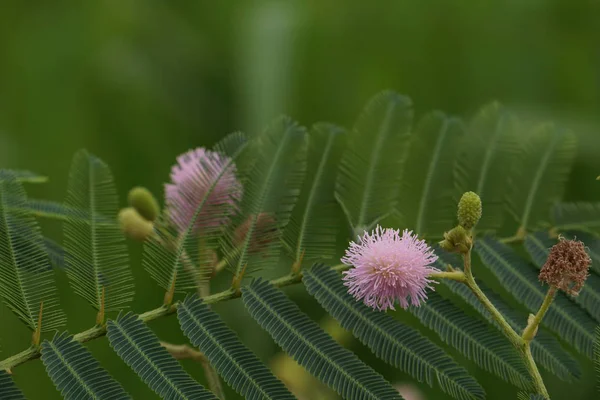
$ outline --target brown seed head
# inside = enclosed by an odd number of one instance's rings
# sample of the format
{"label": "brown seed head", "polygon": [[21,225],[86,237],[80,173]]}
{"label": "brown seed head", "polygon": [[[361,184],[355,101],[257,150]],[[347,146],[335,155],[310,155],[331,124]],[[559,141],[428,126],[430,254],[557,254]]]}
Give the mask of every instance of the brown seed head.
{"label": "brown seed head", "polygon": [[559,242],[555,245],[552,248],[546,262],[543,266],[539,275],[540,281],[547,283],[560,289],[568,294],[576,296],[583,286],[589,274],[588,271],[591,260],[585,249],[584,245],[581,241],[573,240],[566,240],[561,238]]}

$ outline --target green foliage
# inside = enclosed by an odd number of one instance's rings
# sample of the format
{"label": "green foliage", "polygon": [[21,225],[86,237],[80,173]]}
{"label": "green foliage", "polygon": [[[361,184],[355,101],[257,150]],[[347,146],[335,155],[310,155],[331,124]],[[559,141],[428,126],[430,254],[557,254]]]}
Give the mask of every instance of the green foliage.
{"label": "green foliage", "polygon": [[464,138],[460,144],[460,148],[455,167],[455,179],[458,190],[460,194],[470,191],[477,193],[481,198],[484,209],[482,218],[478,225],[478,230],[486,230],[499,228],[503,221],[505,206],[505,198],[510,176],[506,173],[517,158],[519,149],[517,139],[519,123],[515,117],[499,103],[495,102],[483,107],[469,124]]}
{"label": "green foliage", "polygon": [[583,231],[565,231],[560,234],[566,238],[572,240],[574,239],[582,241],[585,245],[587,251],[592,260],[590,270],[597,275],[600,275],[600,238],[593,234]]}
{"label": "green foliage", "polygon": [[10,375],[6,372],[0,370],[0,398],[4,400],[25,400],[24,396],[17,386],[14,383]]}
{"label": "green foliage", "polygon": [[317,264],[304,274],[303,281],[309,293],[345,328],[371,349],[375,355],[391,365],[432,386],[435,378],[443,391],[458,399],[481,399],[485,397],[485,392],[478,383],[443,350],[423,336],[417,331],[397,321],[388,314],[375,312],[361,302],[357,302],[348,292],[340,279],[340,275],[326,266]]}
{"label": "green foliage", "polygon": [[164,399],[189,399],[200,400],[217,399],[215,395],[205,389],[188,375],[177,361],[160,344],[157,337],[152,332],[135,314],[129,313],[120,316],[115,320],[108,321],[107,336],[111,346],[127,365],[129,365],[148,386]]}
{"label": "green foliage", "polygon": [[336,203],[333,190],[337,172],[337,168],[346,140],[346,132],[341,128],[331,124],[322,123],[314,125],[310,132],[307,159],[307,171],[302,190],[302,194],[293,212],[283,238],[290,254],[296,263],[321,259],[329,259],[334,256],[336,248],[337,221],[336,214]]}
{"label": "green foliage", "polygon": [[315,323],[299,310],[297,306],[280,291],[264,280],[258,279],[248,286],[243,288],[242,298],[247,309],[252,316],[273,338],[284,351],[291,356],[309,372],[328,385],[346,399],[401,399],[400,395],[378,374],[359,360],[354,354],[340,346]]}
{"label": "green foliage", "polygon": [[104,399],[108,400],[127,399],[131,398],[123,389],[100,365],[83,345],[74,340],[72,336],[66,333],[57,333],[51,341],[45,341],[42,345],[42,360],[50,377],[57,388],[67,400],[76,399]]}
{"label": "green foliage", "polygon": [[14,179],[22,183],[45,183],[49,180],[47,177],[27,170],[12,170],[0,169],[0,180],[7,180]]}
{"label": "green foliage", "polygon": [[459,351],[468,358],[473,360],[480,367],[497,375],[503,379],[521,388],[530,388],[530,384],[526,369],[514,347],[500,334],[489,330],[482,321],[470,317],[457,307],[434,292],[430,294],[426,303],[418,307],[407,309],[413,314],[426,326],[433,330],[447,343]]}
{"label": "green foliage", "polygon": [[[235,163],[248,149],[249,143],[244,134],[236,132],[227,136],[216,145],[214,151],[229,158],[218,175],[213,180],[198,203],[193,217],[182,232],[177,232],[173,229],[168,229],[169,217],[167,209],[163,214],[162,219],[158,224],[163,229],[157,229],[155,234],[146,241],[144,247],[144,257],[143,261],[145,268],[160,286],[168,292],[172,287],[177,291],[184,291],[195,288],[199,282],[206,278],[206,271],[210,256],[206,250],[207,245],[213,241],[222,232],[218,229],[203,229],[199,232],[194,231],[200,217],[202,226],[218,226],[224,215],[228,215],[232,211],[228,201],[236,188],[232,187],[227,191],[218,194],[225,200],[220,204],[209,203],[209,198],[214,195],[217,185],[223,177],[235,170]],[[202,254],[198,255],[200,242],[205,245]],[[189,207],[185,204],[174,204],[173,207]],[[205,212],[208,207],[211,213]]]}
{"label": "green foliage", "polygon": [[404,166],[402,184],[398,194],[396,208],[402,216],[402,226],[413,230],[420,235],[428,237],[439,237],[442,233],[454,224],[456,211],[455,190],[453,184],[453,167],[458,148],[464,133],[464,128],[462,122],[455,118],[450,118],[440,112],[432,112],[422,118],[412,135],[410,146]]}
{"label": "green foliage", "polygon": [[291,399],[295,398],[286,388],[252,352],[242,344],[233,331],[229,329],[216,313],[212,311],[196,296],[189,296],[178,306],[178,317],[182,330],[194,345],[207,357],[209,361],[230,386],[247,399]]}
{"label": "green foliage", "polygon": [[[539,283],[536,271],[533,266],[519,256],[507,246],[490,237],[477,240],[476,245],[476,250],[483,262],[494,274],[509,292],[532,312],[536,312],[543,301],[547,290]],[[592,358],[593,348],[593,332],[595,324],[588,314],[559,292],[541,323],[546,326],[591,359]]]}
{"label": "green foliage", "polygon": [[596,233],[600,233],[600,203],[580,202],[574,202],[570,203],[559,203],[554,206],[553,211],[553,216],[554,226],[562,230],[585,230]]}
{"label": "green foliage", "polygon": [[[572,296],[573,301],[579,304],[598,322],[600,322],[600,277],[593,273],[588,276],[588,277],[578,296]],[[536,232],[527,236],[525,240],[524,245],[532,258],[534,264],[541,268],[545,263],[549,253],[550,248],[557,243],[556,239],[551,238],[547,232]]]}
{"label": "green foliage", "polygon": [[546,123],[536,127],[533,131],[525,140],[515,172],[510,176],[512,177],[509,197],[510,210],[520,224],[523,229],[528,230],[549,222],[550,218],[549,211],[554,204],[562,198],[575,155],[576,139],[572,133],[561,130],[550,124]]}
{"label": "green foliage", "polygon": [[104,162],[82,149],[74,157],[69,176],[69,184],[65,204],[70,208],[84,211],[87,218],[67,218],[64,228],[65,261],[66,271],[75,292],[91,304],[96,310],[109,311],[117,311],[133,300],[133,281],[128,264],[128,257],[124,237],[117,226],[97,223],[96,216],[116,220],[118,209],[118,200],[111,172]]}
{"label": "green foliage", "polygon": [[282,117],[277,119],[254,141],[250,155],[257,158],[250,165],[244,177],[244,198],[242,202],[240,217],[237,221],[237,227],[246,224],[245,234],[242,238],[236,237],[235,231],[229,232],[224,243],[226,256],[236,276],[241,276],[246,268],[246,272],[271,266],[277,261],[281,243],[276,234],[261,232],[259,223],[261,216],[265,215],[275,219],[277,230],[282,231],[289,221],[291,213],[298,198],[306,167],[306,151],[307,137],[306,130],[288,117]]}
{"label": "green foliage", "polygon": [[594,351],[594,362],[595,366],[596,374],[598,389],[600,392],[600,325],[596,327],[596,335]]}
{"label": "green foliage", "polygon": [[[48,257],[43,250],[43,239],[35,219],[29,214],[23,211],[22,206],[26,201],[26,195],[20,183],[13,179],[0,180],[0,295],[4,300],[5,304],[32,330],[40,329],[45,332],[56,329],[64,324],[65,320],[64,315],[58,303],[58,294],[53,282],[53,276]],[[39,313],[43,307],[43,323],[39,327]]]}
{"label": "green foliage", "polygon": [[403,161],[407,153],[413,115],[412,101],[408,98],[391,91],[384,91],[370,100],[349,136],[349,143],[341,162],[336,191],[336,196],[356,234],[361,234],[363,230],[373,226],[381,220],[394,213],[397,192],[401,181]]}
{"label": "green foliage", "polygon": [[[534,360],[561,379],[566,381],[570,381],[581,376],[581,371],[577,362],[569,353],[564,350],[556,339],[543,328],[540,328],[534,339],[530,345]],[[480,282],[479,286],[491,302],[504,317],[507,323],[517,332],[522,332],[526,325],[527,315],[509,306],[496,294],[487,288],[484,284]],[[441,283],[469,304],[491,323],[500,329],[499,325],[491,316],[487,310],[479,300],[467,286],[458,282],[449,280],[442,280]],[[438,260],[438,266],[443,269],[449,260],[448,254],[438,250],[437,254],[443,256],[444,260]],[[456,266],[456,262],[449,262]]]}
{"label": "green foliage", "polygon": [[547,400],[544,396],[537,394],[529,394],[522,392],[521,391],[518,395],[518,400]]}

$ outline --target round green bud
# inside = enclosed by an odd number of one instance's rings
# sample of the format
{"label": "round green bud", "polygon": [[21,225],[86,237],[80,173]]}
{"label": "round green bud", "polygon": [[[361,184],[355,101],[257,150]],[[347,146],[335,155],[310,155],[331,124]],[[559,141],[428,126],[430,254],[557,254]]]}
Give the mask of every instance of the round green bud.
{"label": "round green bud", "polygon": [[482,215],[482,205],[480,197],[476,193],[472,192],[465,192],[461,198],[458,205],[458,219],[459,225],[467,230],[471,230],[478,222]]}
{"label": "round green bud", "polygon": [[122,230],[127,237],[139,241],[144,241],[153,234],[154,230],[153,223],[143,218],[133,207],[123,209],[119,212],[118,219]]}
{"label": "round green bud", "polygon": [[140,215],[148,221],[155,221],[160,212],[160,208],[158,202],[149,190],[144,187],[135,187],[128,193],[128,202],[131,207],[135,208]]}

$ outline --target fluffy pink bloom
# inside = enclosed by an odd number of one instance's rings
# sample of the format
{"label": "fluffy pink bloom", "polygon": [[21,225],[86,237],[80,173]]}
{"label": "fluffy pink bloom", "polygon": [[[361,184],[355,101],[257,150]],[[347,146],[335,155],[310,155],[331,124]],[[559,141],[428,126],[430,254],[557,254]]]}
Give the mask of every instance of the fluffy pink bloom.
{"label": "fluffy pink bloom", "polygon": [[207,192],[214,186],[194,225],[195,230],[202,228],[215,228],[229,222],[229,218],[237,211],[237,205],[242,196],[243,188],[236,176],[236,167],[227,156],[200,147],[183,154],[176,159],[178,163],[171,168],[171,184],[165,184],[166,201],[172,223],[181,231],[186,229],[194,217],[196,212]]}
{"label": "fluffy pink bloom", "polygon": [[438,259],[433,251],[423,240],[419,240],[411,231],[404,230],[401,236],[399,230],[385,229],[378,227],[370,234],[366,231],[357,244],[352,242],[341,260],[344,264],[355,267],[345,272],[343,279],[351,294],[358,300],[363,300],[367,306],[383,311],[389,308],[394,309],[395,299],[405,310],[409,305],[409,298],[412,305],[417,306],[427,298],[426,289],[434,289],[430,284],[434,281],[427,278],[430,273],[440,271],[430,266]]}

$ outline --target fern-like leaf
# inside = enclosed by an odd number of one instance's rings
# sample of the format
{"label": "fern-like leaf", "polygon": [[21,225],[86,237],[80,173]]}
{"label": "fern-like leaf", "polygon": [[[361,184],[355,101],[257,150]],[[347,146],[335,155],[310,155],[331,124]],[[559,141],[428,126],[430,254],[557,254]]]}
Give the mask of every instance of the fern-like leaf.
{"label": "fern-like leaf", "polygon": [[411,100],[392,91],[384,91],[373,98],[366,106],[349,137],[349,143],[341,162],[339,176],[337,182],[336,195],[351,225],[357,234],[394,212],[395,201],[401,177],[401,168],[408,146],[413,113]]}
{"label": "fern-like leaf", "polygon": [[[600,322],[600,277],[592,273],[588,277],[578,296],[570,297],[583,308],[598,322]],[[527,236],[524,243],[525,247],[532,258],[535,265],[540,268],[544,265],[549,254],[551,247],[557,243],[556,239],[550,237],[547,232],[536,232]]]}
{"label": "fern-like leaf", "polygon": [[549,124],[543,124],[538,127],[526,138],[519,162],[515,165],[519,166],[512,175],[511,184],[508,198],[511,212],[520,224],[523,231],[528,231],[550,221],[550,211],[553,205],[562,198],[575,153],[576,138],[572,133],[560,130]]}
{"label": "fern-like leaf", "polygon": [[52,341],[43,341],[41,352],[41,357],[50,378],[66,400],[74,399],[107,400],[130,399],[130,397],[124,390],[119,383],[112,378],[100,365],[83,345],[74,340],[72,336],[66,333],[60,333],[55,335]]}
{"label": "fern-like leaf", "polygon": [[95,216],[100,216],[116,220],[118,207],[118,199],[111,172],[104,162],[84,150],[75,153],[69,176],[68,192],[65,204],[71,208],[84,211],[88,218],[68,218],[64,226],[64,239],[66,271],[75,292],[91,304],[96,310],[115,311],[127,305],[133,298],[133,280],[128,265],[127,250],[123,234],[116,225],[99,224]]}
{"label": "fern-like leaf", "polygon": [[[306,130],[288,117],[282,117],[275,120],[255,142],[251,153],[258,158],[252,164],[245,178],[244,196],[240,216],[237,220],[237,225],[244,228],[244,235],[239,236],[239,231],[228,232],[223,243],[226,258],[235,275],[240,276],[256,270],[272,266],[278,261],[281,244],[278,235],[286,226],[299,195],[306,167],[306,151],[307,137]],[[265,232],[260,221],[272,218],[274,227]]]}
{"label": "fern-like leaf", "polygon": [[242,297],[245,305],[251,315],[273,338],[278,345],[309,372],[340,394],[343,398],[356,400],[367,399],[402,399],[397,391],[377,373],[357,358],[354,354],[340,346],[333,338],[328,335],[314,322],[301,312],[295,304],[291,301],[278,289],[266,281],[259,279],[242,289]]}
{"label": "fern-like leaf", "polygon": [[0,169],[0,180],[7,180],[14,179],[22,183],[45,183],[48,181],[48,177],[26,170],[12,170]]}
{"label": "fern-like leaf", "polygon": [[553,216],[554,226],[561,230],[582,230],[596,233],[600,233],[600,203],[578,202],[573,202],[569,203],[559,203],[554,206],[553,211]]}
{"label": "fern-like leaf", "polygon": [[594,361],[596,374],[597,386],[599,392],[600,390],[600,325],[596,327],[595,336],[596,336],[595,340],[594,355]]}
{"label": "fern-like leaf", "polygon": [[[482,261],[494,274],[508,291],[521,303],[527,307],[530,312],[536,313],[542,303],[547,291],[538,281],[538,273],[532,265],[518,255],[509,247],[489,236],[476,241],[476,250]],[[587,313],[559,292],[544,318],[542,323],[589,358],[593,357],[593,332],[595,325],[594,321]]]}
{"label": "fern-like leaf", "polygon": [[178,362],[168,352],[165,348],[161,346],[158,339],[150,329],[134,314],[129,313],[118,316],[117,320],[108,320],[107,336],[111,346],[115,351],[136,373],[145,383],[163,399],[208,400],[217,400],[216,396],[196,382],[186,373]]}
{"label": "fern-like leaf", "polygon": [[435,378],[443,391],[458,399],[485,399],[485,392],[475,379],[440,348],[412,328],[400,323],[387,314],[375,312],[348,294],[347,288],[343,284],[339,274],[326,266],[317,264],[304,274],[303,281],[309,293],[346,329],[352,332],[359,340],[370,348],[374,354],[391,365],[432,386]]}
{"label": "fern-like leaf", "polygon": [[455,176],[458,192],[463,193],[471,190],[480,196],[485,207],[485,211],[478,225],[479,230],[497,229],[502,224],[505,205],[505,194],[508,186],[509,174],[507,174],[507,167],[513,164],[518,154],[518,143],[516,137],[519,123],[516,118],[498,103],[494,102],[482,108],[469,124],[466,135],[460,145],[460,149],[455,168]]}
{"label": "fern-like leaf", "polygon": [[242,344],[234,332],[228,328],[216,313],[212,311],[196,295],[186,297],[186,300],[178,305],[178,317],[182,330],[194,346],[198,348],[208,359],[210,363],[225,380],[231,386],[241,395],[245,398],[256,399],[291,399],[295,398],[287,389],[255,355],[246,347]]}
{"label": "fern-like leaf", "polygon": [[426,326],[433,330],[447,343],[475,362],[479,367],[492,373],[520,388],[525,389],[531,387],[527,371],[516,350],[500,333],[489,330],[486,324],[479,320],[467,315],[459,308],[433,291],[429,296],[427,302],[419,307],[414,307],[407,309]]}
{"label": "fern-like leaf", "polygon": [[20,390],[14,383],[11,377],[6,371],[0,370],[0,399],[7,400],[24,400],[26,399]]}
{"label": "fern-like leaf", "polygon": [[53,275],[48,258],[44,250],[43,239],[34,217],[20,207],[26,202],[26,195],[20,183],[13,179],[0,180],[0,294],[6,305],[32,330],[39,329],[38,322],[40,309],[43,309],[43,322],[41,328],[42,332],[56,329],[64,323],[64,316],[58,304],[58,296],[53,279]]}
{"label": "fern-like leaf", "polygon": [[[81,220],[85,221],[90,220],[91,216],[85,209],[74,209],[62,203],[48,200],[38,199],[28,199],[18,206],[13,205],[13,209],[23,212],[27,212],[36,217],[42,218],[53,219],[62,221],[75,220]],[[118,224],[115,219],[111,219],[105,216],[99,215],[95,216],[96,223],[103,225],[118,226]]]}
{"label": "fern-like leaf", "polygon": [[[198,203],[193,216],[181,233],[174,230],[157,230],[156,235],[145,242],[143,263],[145,268],[160,286],[167,291],[173,288],[180,292],[195,288],[199,282],[207,277],[203,272],[207,270],[210,256],[207,246],[215,240],[221,233],[222,223],[232,211],[232,205],[235,192],[240,188],[234,185],[218,185],[223,179],[230,179],[231,175],[236,173],[236,162],[247,151],[249,143],[245,135],[240,132],[235,132],[225,137],[215,146],[214,151],[223,156],[226,160],[220,171],[212,178]],[[203,166],[201,165],[196,169],[198,181],[204,182],[207,178],[203,176]],[[173,203],[171,207],[187,208],[190,204],[181,204]],[[187,202],[188,198],[182,192],[179,197],[180,201]],[[168,214],[168,209],[163,217],[163,224],[167,226]],[[195,231],[197,226],[210,227]],[[199,243],[204,244],[202,249],[198,248]]]}
{"label": "fern-like leaf", "polygon": [[283,238],[295,262],[298,263],[331,258],[335,255],[336,233],[336,205],[334,190],[337,168],[345,141],[346,132],[341,128],[331,124],[322,123],[314,126],[310,131],[307,161],[308,169],[301,196],[293,212]]}
{"label": "fern-like leaf", "polygon": [[[547,332],[544,328],[539,328],[538,333],[530,344],[532,354],[536,362],[563,380],[570,381],[581,376],[581,370],[576,360],[563,348],[555,337]],[[526,326],[527,314],[518,311],[508,305],[496,294],[486,287],[483,283],[479,282],[479,286],[498,311],[502,314],[509,325],[517,332],[522,332]],[[470,305],[492,324],[501,329],[497,322],[489,313],[485,307],[466,285],[452,280],[441,280],[440,283],[444,285]],[[443,270],[448,264],[453,265],[456,270],[458,263],[452,260],[452,255],[436,248],[436,252],[440,257],[437,262],[438,267]]]}
{"label": "fern-like leaf", "polygon": [[547,400],[543,395],[537,394],[528,394],[524,392],[519,392],[518,395],[518,400]]}
{"label": "fern-like leaf", "polygon": [[403,176],[401,189],[398,195],[397,209],[402,218],[403,226],[413,230],[422,236],[430,237],[439,235],[453,223],[456,204],[453,171],[457,150],[465,128],[460,120],[453,118],[449,118],[440,112],[434,112],[425,116],[419,123],[414,133],[403,171]]}
{"label": "fern-like leaf", "polygon": [[65,252],[64,248],[53,240],[48,238],[44,238],[44,249],[48,255],[50,261],[53,266],[59,268],[65,268]]}

